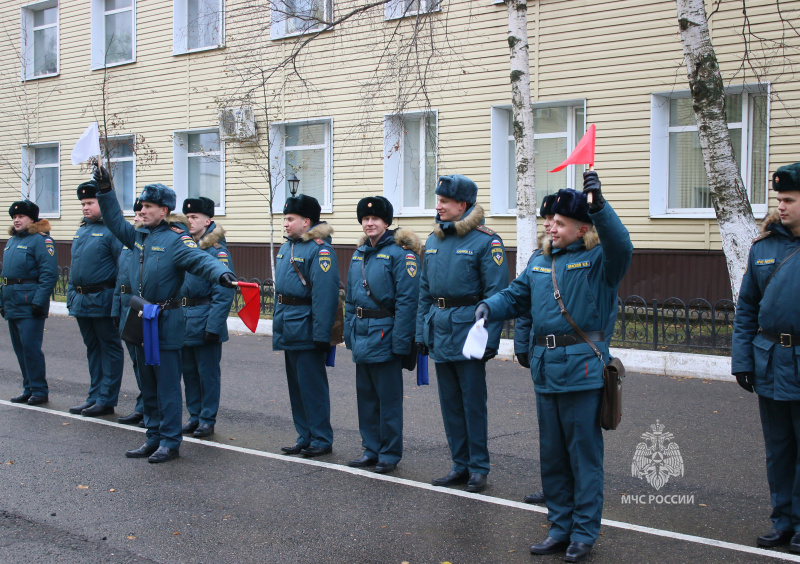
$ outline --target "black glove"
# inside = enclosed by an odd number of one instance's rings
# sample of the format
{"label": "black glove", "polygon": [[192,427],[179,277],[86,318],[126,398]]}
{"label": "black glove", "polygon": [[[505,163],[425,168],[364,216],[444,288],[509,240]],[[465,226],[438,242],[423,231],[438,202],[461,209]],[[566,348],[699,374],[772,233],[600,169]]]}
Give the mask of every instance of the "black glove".
{"label": "black glove", "polygon": [[237,281],[236,276],[230,272],[226,272],[221,275],[219,280],[219,284],[227,288],[234,288]]}
{"label": "black glove", "polygon": [[96,167],[93,172],[93,179],[98,186],[100,192],[105,193],[110,192],[112,189],[111,179],[109,175],[107,170],[101,165]]}
{"label": "black glove", "polygon": [[317,352],[326,353],[330,352],[331,346],[329,342],[314,341],[314,346]]}
{"label": "black glove", "polygon": [[220,336],[217,334],[206,331],[204,337],[204,343],[207,344],[215,344],[220,342]]}
{"label": "black glove", "polygon": [[408,353],[400,357],[401,361],[402,368],[409,371],[413,371],[416,367],[417,363],[417,352],[416,348],[412,346],[412,350]]}
{"label": "black glove", "polygon": [[33,305],[32,306],[32,314],[34,318],[41,318],[45,317],[46,313],[45,308],[39,305],[35,304]]}
{"label": "black glove", "polygon": [[529,369],[530,367],[530,361],[529,354],[527,353],[517,353],[516,355],[518,363],[525,368]]}
{"label": "black glove", "polygon": [[117,329],[119,329],[120,323],[120,317],[113,317],[111,318],[113,326]]}
{"label": "black glove", "polygon": [[485,303],[481,302],[476,307],[474,314],[474,319],[476,322],[481,319],[485,320],[484,321],[484,327],[487,327],[489,322],[490,309],[488,307]]}
{"label": "black glove", "polygon": [[584,183],[583,193],[588,196],[590,193],[592,196],[592,200],[588,207],[591,214],[597,212],[603,208],[606,203],[601,191],[601,183],[597,174],[595,171],[588,171],[583,173]]}
{"label": "black glove", "polygon": [[429,354],[429,350],[426,344],[422,342],[417,342],[416,345],[416,349],[417,353],[424,356],[428,356]]}
{"label": "black glove", "polygon": [[4,308],[0,307],[0,318],[1,316],[4,320],[5,318],[5,312]]}
{"label": "black glove", "polygon": [[738,384],[745,390],[751,393],[755,392],[754,391],[754,387],[755,375],[753,372],[740,372],[733,374],[736,378]]}
{"label": "black glove", "polygon": [[486,362],[490,360],[495,357],[498,353],[498,351],[494,349],[488,348],[487,348],[481,360],[484,362]]}

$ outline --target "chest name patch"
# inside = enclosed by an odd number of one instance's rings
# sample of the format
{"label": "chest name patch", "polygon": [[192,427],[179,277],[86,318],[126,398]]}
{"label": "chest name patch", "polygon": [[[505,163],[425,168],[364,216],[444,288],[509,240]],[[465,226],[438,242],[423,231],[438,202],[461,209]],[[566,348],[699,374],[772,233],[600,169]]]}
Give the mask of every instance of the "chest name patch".
{"label": "chest name patch", "polygon": [[538,266],[533,266],[532,269],[533,272],[544,273],[550,274],[551,272],[551,268],[544,267]]}
{"label": "chest name patch", "polygon": [[95,237],[103,237],[104,234],[102,233],[92,233],[92,236]]}
{"label": "chest name patch", "polygon": [[388,259],[386,260],[391,260],[391,258],[389,255],[383,254],[379,254],[378,253],[377,258]]}
{"label": "chest name patch", "polygon": [[283,258],[283,254],[277,254],[276,258],[281,259]]}
{"label": "chest name patch", "polygon": [[27,245],[17,245],[17,249],[27,250],[28,249]]}
{"label": "chest name patch", "polygon": [[761,266],[774,264],[776,259],[775,258],[771,258],[769,259],[757,259],[755,263],[756,265],[757,266]]}
{"label": "chest name patch", "polygon": [[165,252],[166,249],[164,247],[156,246],[152,246],[151,249],[151,251],[160,252]]}
{"label": "chest name patch", "polygon": [[567,271],[579,269],[587,268],[591,266],[591,261],[581,261],[579,262],[571,263],[566,266]]}
{"label": "chest name patch", "polygon": [[426,249],[425,253],[428,254],[436,254],[438,251],[438,249]]}
{"label": "chest name patch", "polygon": [[304,258],[301,258],[295,257],[293,260],[296,262],[300,263],[304,263]]}
{"label": "chest name patch", "polygon": [[142,246],[139,242],[135,242],[135,247],[140,250],[140,251],[144,249],[143,244]]}
{"label": "chest name patch", "polygon": [[352,261],[363,261],[363,257],[359,255],[355,255],[352,257]]}
{"label": "chest name patch", "polygon": [[458,249],[457,251],[456,249],[456,254],[467,255],[473,255],[473,251],[469,249]]}

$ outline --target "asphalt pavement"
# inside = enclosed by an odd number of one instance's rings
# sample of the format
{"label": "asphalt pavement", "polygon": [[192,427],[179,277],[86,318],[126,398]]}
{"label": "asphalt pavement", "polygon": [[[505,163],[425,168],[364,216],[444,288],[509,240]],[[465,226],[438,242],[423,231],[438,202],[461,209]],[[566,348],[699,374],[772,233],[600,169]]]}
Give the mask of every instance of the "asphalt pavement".
{"label": "asphalt pavement", "polygon": [[[47,322],[44,344],[51,401],[42,408],[12,405],[6,400],[21,391],[21,378],[5,324],[0,325],[0,562],[157,562],[474,563],[559,562],[563,556],[535,557],[527,549],[547,535],[547,519],[543,508],[520,503],[524,495],[540,489],[535,399],[529,372],[509,361],[490,361],[488,367],[491,470],[488,489],[482,494],[430,486],[430,480],[448,472],[450,463],[432,364],[430,386],[417,387],[414,375],[405,372],[405,453],[397,470],[388,477],[346,467],[347,460],[362,454],[357,422],[354,364],[344,347],[337,350],[336,367],[329,370],[334,434],[333,454],[309,461],[279,454],[279,447],[295,443],[281,354],[271,351],[271,338],[235,334],[223,348],[222,402],[215,434],[210,441],[186,440],[177,461],[159,465],[124,458],[124,452],[143,443],[143,430],[116,424],[117,416],[131,413],[137,391],[128,360],[117,414],[95,420],[69,415],[66,409],[84,401],[89,379],[84,347],[74,319],[52,316]],[[590,562],[769,562],[796,557],[783,549],[755,550],[755,537],[769,529],[770,506],[756,398],[733,383],[630,374],[625,383],[623,422],[618,430],[605,433],[605,488],[604,523]],[[647,479],[632,476],[632,463],[642,435],[658,424],[680,451],[684,467],[657,490]]]}

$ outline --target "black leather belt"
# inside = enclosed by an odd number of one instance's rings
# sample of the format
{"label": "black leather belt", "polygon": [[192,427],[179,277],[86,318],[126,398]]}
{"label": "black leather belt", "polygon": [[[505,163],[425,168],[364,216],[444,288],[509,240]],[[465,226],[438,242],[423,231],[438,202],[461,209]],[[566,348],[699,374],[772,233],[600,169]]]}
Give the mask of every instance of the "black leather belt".
{"label": "black leather belt", "polygon": [[205,297],[197,298],[191,298],[185,297],[181,299],[181,305],[184,307],[188,307],[202,305],[206,305],[211,304],[212,299],[209,295]]}
{"label": "black leather belt", "polygon": [[311,298],[302,298],[287,296],[278,293],[278,303],[284,305],[300,306],[301,305],[307,305],[311,306],[312,302]]}
{"label": "black leather belt", "polygon": [[73,287],[76,292],[81,295],[86,294],[98,293],[107,289],[112,289],[116,286],[115,281],[107,281],[102,283],[94,285],[74,286]]}
{"label": "black leather belt", "polygon": [[357,318],[374,318],[376,319],[393,317],[393,315],[387,312],[377,309],[368,309],[360,307],[356,307],[355,313]]}
{"label": "black leather belt", "polygon": [[[544,336],[537,336],[536,341],[536,346],[542,346],[550,349],[558,347],[564,347],[586,342],[579,336],[574,334],[558,335],[551,334]],[[603,331],[591,331],[586,333],[587,337],[594,342],[598,342],[605,341],[605,336]]]}
{"label": "black leather belt", "polygon": [[441,309],[466,306],[475,305],[482,300],[481,296],[465,296],[467,297],[447,298],[442,297],[436,298],[436,306]]}
{"label": "black leather belt", "polygon": [[132,293],[132,290],[130,286],[122,285],[120,285],[120,293],[123,294],[128,294]]}
{"label": "black leather belt", "polygon": [[182,300],[170,300],[169,302],[163,303],[158,303],[162,310],[167,310],[176,309],[182,306],[181,301]]}
{"label": "black leather belt", "polygon": [[759,328],[759,331],[765,338],[774,343],[780,344],[781,346],[786,347],[800,346],[800,335],[795,335],[786,333],[776,334],[770,333]]}
{"label": "black leather belt", "polygon": [[29,283],[38,283],[38,279],[13,278],[2,278],[2,283],[5,285],[26,284]]}

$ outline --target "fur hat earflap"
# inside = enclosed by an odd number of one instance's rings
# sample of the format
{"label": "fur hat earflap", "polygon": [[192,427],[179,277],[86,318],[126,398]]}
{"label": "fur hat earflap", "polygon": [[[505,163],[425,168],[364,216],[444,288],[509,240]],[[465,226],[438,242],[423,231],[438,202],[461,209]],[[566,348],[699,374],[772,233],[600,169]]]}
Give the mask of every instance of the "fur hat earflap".
{"label": "fur hat earflap", "polygon": [[283,215],[294,214],[310,219],[313,226],[319,222],[321,211],[321,206],[316,198],[303,194],[287,198],[284,205],[283,211]]}
{"label": "fur hat earflap", "polygon": [[201,197],[197,198],[188,198],[184,200],[182,209],[183,214],[196,213],[203,214],[210,218],[214,218],[214,211],[215,205],[214,201],[206,197]]}
{"label": "fur hat earflap", "polygon": [[593,224],[589,214],[589,208],[586,195],[573,189],[560,189],[556,195],[556,199],[552,205],[552,213],[572,218],[584,223]]}
{"label": "fur hat earflap", "polygon": [[28,200],[14,202],[9,209],[9,214],[12,218],[16,215],[24,215],[29,217],[35,222],[37,222],[39,218],[39,207],[34,203]]}
{"label": "fur hat earflap", "polygon": [[389,200],[382,196],[363,197],[357,204],[357,215],[358,221],[360,224],[365,216],[375,216],[383,220],[387,225],[391,225],[393,218],[393,206]]}
{"label": "fur hat earflap", "polygon": [[160,207],[166,207],[172,212],[176,206],[176,195],[174,191],[166,185],[159,183],[145,185],[139,200],[143,203],[147,202],[152,203]]}
{"label": "fur hat earflap", "polygon": [[462,201],[470,205],[476,204],[478,187],[475,182],[465,176],[456,174],[455,175],[441,176],[438,183],[435,193],[442,196],[461,202]]}

